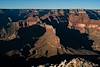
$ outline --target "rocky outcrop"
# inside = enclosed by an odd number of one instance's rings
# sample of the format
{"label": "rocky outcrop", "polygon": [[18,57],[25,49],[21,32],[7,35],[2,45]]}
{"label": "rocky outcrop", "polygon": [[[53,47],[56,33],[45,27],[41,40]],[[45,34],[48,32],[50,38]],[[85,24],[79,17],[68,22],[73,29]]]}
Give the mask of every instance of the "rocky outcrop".
{"label": "rocky outcrop", "polygon": [[[46,29],[46,31],[44,35],[39,38],[39,39],[35,44],[34,48],[31,48],[30,50],[30,54],[29,58],[35,58],[36,57],[37,58],[45,56],[43,57],[49,57],[60,54],[64,54],[66,51],[64,47],[60,44],[60,40],[56,35],[56,34],[55,30],[52,26],[48,25],[45,24],[44,26]],[[32,53],[35,52],[35,54]]]}
{"label": "rocky outcrop", "polygon": [[66,60],[66,58],[63,62],[62,60],[61,63],[57,64],[48,64],[42,65],[38,65],[38,67],[48,67],[46,66],[51,67],[98,67],[99,65],[92,62],[86,60],[82,58],[74,58],[69,61]]}
{"label": "rocky outcrop", "polygon": [[37,24],[39,21],[40,23],[40,20],[38,16],[34,17],[31,16],[26,19],[27,26],[31,26]]}
{"label": "rocky outcrop", "polygon": [[93,29],[89,29],[89,32],[90,38],[94,40],[94,42],[92,46],[93,49],[99,51],[100,51],[100,34],[99,36],[100,32],[100,31]]}
{"label": "rocky outcrop", "polygon": [[11,40],[15,39],[17,35],[17,31],[19,28],[19,27],[18,23],[14,22],[16,23],[8,23],[7,27],[2,28],[0,32],[1,33],[0,36],[0,40]]}

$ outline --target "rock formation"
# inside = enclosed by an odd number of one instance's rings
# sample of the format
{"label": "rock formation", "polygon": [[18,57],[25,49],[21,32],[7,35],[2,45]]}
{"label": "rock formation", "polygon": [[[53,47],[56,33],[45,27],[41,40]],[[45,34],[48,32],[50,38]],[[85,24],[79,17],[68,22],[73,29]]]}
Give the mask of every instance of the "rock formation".
{"label": "rock formation", "polygon": [[[30,54],[29,58],[36,57],[36,58],[40,57],[44,57],[42,56],[47,57],[54,56],[60,54],[64,54],[66,51],[64,47],[60,44],[60,40],[56,35],[55,29],[51,26],[49,25],[47,25],[45,23],[44,28],[46,28],[46,31],[44,35],[39,38],[39,39],[35,44],[34,48],[31,48],[30,50]],[[35,54],[32,53],[35,52]]]}
{"label": "rock formation", "polygon": [[98,67],[99,65],[86,60],[81,58],[74,58],[68,62],[67,60],[62,61],[60,64],[49,64],[49,66],[47,65],[40,65],[37,67],[47,67],[45,66],[52,67]]}
{"label": "rock formation", "polygon": [[[54,56],[59,56],[65,54],[64,56],[67,55],[99,55],[100,51],[100,14],[100,10],[96,10],[80,9],[69,9],[65,10],[61,9],[48,10],[42,9],[44,10],[38,9],[35,10],[31,9],[27,9],[23,10],[23,9],[21,10],[0,10],[0,56],[3,55],[14,58],[13,57],[13,56],[24,57],[24,60],[28,59],[30,61],[29,59],[33,59],[34,57],[35,59],[43,57],[50,58]],[[66,64],[65,65],[65,60],[64,62],[65,66],[71,66],[76,67],[80,66],[81,61],[82,63],[81,65],[84,63],[85,66],[85,64],[88,66],[86,67],[90,67],[94,66],[90,63],[89,64],[86,62],[87,63],[82,62],[84,61],[79,59],[75,59],[70,62]],[[76,66],[76,64],[78,61],[80,65]],[[61,66],[62,66],[63,62],[62,63],[58,65]],[[55,64],[54,66],[56,66]]]}

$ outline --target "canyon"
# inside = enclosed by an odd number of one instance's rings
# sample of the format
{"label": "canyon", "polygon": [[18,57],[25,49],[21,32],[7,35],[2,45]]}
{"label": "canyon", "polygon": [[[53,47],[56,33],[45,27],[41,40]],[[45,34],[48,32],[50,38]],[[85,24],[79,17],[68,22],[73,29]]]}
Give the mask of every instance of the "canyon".
{"label": "canyon", "polygon": [[100,58],[100,34],[99,36],[100,32],[100,10],[80,9],[19,9],[12,9],[8,10],[2,9],[0,11],[0,55],[2,56],[6,56],[12,58],[14,57],[15,58],[23,57],[26,61],[30,61],[32,59],[37,59],[43,57],[50,58],[57,55],[94,55],[99,56],[96,58]]}

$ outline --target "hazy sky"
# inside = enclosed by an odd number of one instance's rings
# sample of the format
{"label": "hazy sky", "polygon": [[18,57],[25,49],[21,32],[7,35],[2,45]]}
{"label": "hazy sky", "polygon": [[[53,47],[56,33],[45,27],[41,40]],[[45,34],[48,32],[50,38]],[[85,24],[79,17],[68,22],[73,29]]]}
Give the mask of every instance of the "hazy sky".
{"label": "hazy sky", "polygon": [[22,8],[29,9],[30,8],[35,9],[33,8],[42,9],[56,9],[54,8],[58,9],[62,8],[62,9],[66,8],[64,9],[73,8],[79,8],[94,9],[100,9],[100,0],[0,0],[0,8],[6,9],[4,8],[9,9],[24,9]]}

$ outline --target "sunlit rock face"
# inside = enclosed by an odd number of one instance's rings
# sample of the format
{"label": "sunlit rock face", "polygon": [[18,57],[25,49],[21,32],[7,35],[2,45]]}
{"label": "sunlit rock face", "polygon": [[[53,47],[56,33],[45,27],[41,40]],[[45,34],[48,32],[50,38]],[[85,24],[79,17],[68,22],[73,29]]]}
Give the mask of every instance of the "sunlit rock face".
{"label": "sunlit rock face", "polygon": [[[64,60],[63,62],[59,64],[59,66],[62,65],[68,67],[78,67],[82,66],[85,67],[83,66],[88,67],[98,66],[98,64],[95,64],[91,62],[81,58],[75,58],[73,59],[69,62],[67,64]],[[66,63],[66,64],[65,65],[65,63]]]}
{"label": "sunlit rock face", "polygon": [[100,32],[99,30],[91,29],[89,29],[90,38],[94,40],[94,42],[92,46],[93,49],[99,51],[100,51],[100,34],[99,36]]}
{"label": "sunlit rock face", "polygon": [[33,17],[31,16],[26,19],[27,26],[31,26],[37,24],[38,21],[39,23],[39,21],[38,17]]}
{"label": "sunlit rock face", "polygon": [[47,57],[53,56],[59,54],[64,54],[65,52],[65,51],[64,47],[60,44],[60,40],[56,35],[55,29],[50,25],[46,25],[45,23],[44,28],[46,28],[46,31],[43,36],[42,35],[36,43],[35,42],[35,47],[33,48],[31,48],[30,52],[31,56],[28,58],[31,58],[32,56],[32,52],[34,51],[37,53],[33,54],[33,57],[37,57],[37,58],[40,57],[44,57],[42,56]]}

